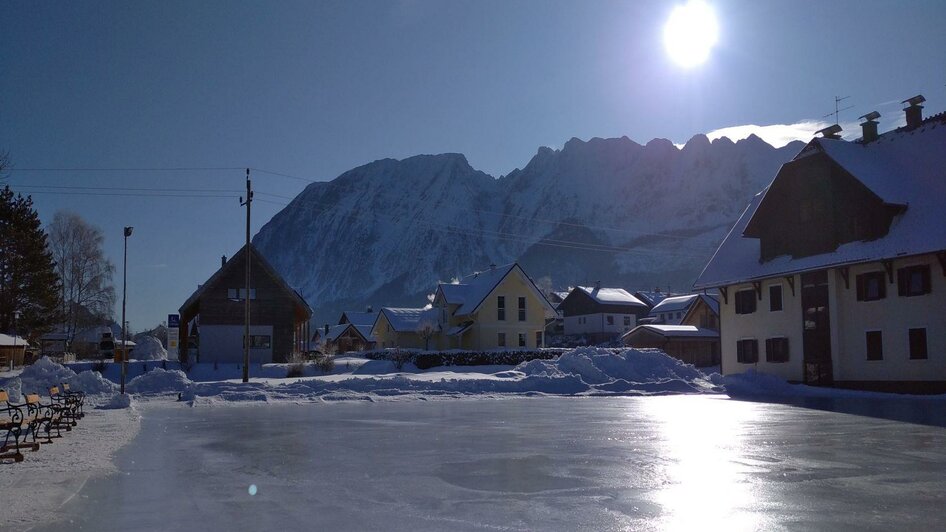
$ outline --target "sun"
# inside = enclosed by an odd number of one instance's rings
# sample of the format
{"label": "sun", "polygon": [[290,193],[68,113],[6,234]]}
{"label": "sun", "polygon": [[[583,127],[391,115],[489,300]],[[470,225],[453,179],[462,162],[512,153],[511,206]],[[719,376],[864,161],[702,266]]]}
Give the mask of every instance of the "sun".
{"label": "sun", "polygon": [[667,52],[674,61],[684,68],[690,68],[704,63],[708,58],[713,47],[718,41],[718,27],[715,13],[708,4],[700,0],[690,0],[687,4],[675,6],[664,28],[664,43]]}

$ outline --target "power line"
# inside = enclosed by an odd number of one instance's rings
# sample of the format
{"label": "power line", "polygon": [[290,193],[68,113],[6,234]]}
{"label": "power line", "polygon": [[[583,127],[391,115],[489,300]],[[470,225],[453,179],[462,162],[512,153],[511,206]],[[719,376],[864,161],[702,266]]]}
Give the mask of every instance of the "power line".
{"label": "power line", "polygon": [[[637,235],[643,237],[651,236],[669,239],[686,240],[704,240],[708,242],[714,239],[687,236],[662,232],[652,232],[583,224],[558,220],[554,220],[467,207],[452,206],[454,209],[510,219],[518,219],[526,222],[541,223],[559,226],[593,229]],[[86,167],[10,168],[9,171],[43,172],[92,171],[112,172],[117,171],[129,172],[138,171],[162,172],[197,171],[244,171],[246,167],[219,167]],[[328,187],[356,192],[362,190],[353,186],[332,181],[317,181],[313,179],[282,172],[250,167],[250,170],[260,173],[312,183],[322,183]],[[168,192],[174,191],[185,192],[194,192],[200,189],[135,189],[129,188],[87,187],[88,190],[131,190],[143,192]],[[424,201],[410,198],[401,198],[402,202],[425,206]],[[265,195],[282,199],[293,200],[294,198],[271,193],[257,192]],[[117,193],[105,193],[101,195],[120,196],[129,194]],[[41,188],[37,185],[26,185],[30,188]],[[164,194],[155,193],[154,196],[163,196]],[[266,201],[272,204],[280,204],[273,201]],[[169,197],[181,197],[168,194]],[[229,189],[221,192],[231,192]],[[57,188],[68,189],[64,186]],[[50,186],[43,188],[54,188]]]}
{"label": "power line", "polygon": [[5,170],[12,172],[74,172],[114,172],[118,171],[127,172],[160,172],[183,171],[222,171],[245,170],[245,167],[57,167],[35,168],[16,168],[12,167]]}
{"label": "power line", "polygon": [[168,188],[147,188],[125,187],[102,187],[80,186],[50,185],[38,185],[26,183],[7,183],[11,186],[17,186],[32,189],[36,188],[41,189],[83,190],[98,191],[122,191],[145,192],[182,192],[205,193],[230,193],[239,194],[240,191],[231,189],[196,189],[184,188],[180,189]]}
{"label": "power line", "polygon": [[239,195],[200,194],[162,193],[148,193],[106,192],[60,191],[17,189],[16,192],[22,194],[35,195],[33,194],[64,195],[99,196],[136,197],[142,198],[151,197],[167,197],[190,198],[237,198]]}

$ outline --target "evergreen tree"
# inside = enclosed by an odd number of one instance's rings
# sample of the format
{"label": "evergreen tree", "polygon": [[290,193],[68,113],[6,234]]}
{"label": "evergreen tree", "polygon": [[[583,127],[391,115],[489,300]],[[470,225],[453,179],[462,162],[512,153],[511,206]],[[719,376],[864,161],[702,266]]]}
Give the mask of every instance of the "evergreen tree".
{"label": "evergreen tree", "polygon": [[[11,332],[15,329],[21,336],[26,332],[36,333],[48,328],[56,321],[59,286],[59,278],[55,271],[53,258],[47,244],[47,237],[32,203],[31,197],[13,193],[8,185],[0,191],[0,331]],[[16,313],[20,314],[14,324]]]}

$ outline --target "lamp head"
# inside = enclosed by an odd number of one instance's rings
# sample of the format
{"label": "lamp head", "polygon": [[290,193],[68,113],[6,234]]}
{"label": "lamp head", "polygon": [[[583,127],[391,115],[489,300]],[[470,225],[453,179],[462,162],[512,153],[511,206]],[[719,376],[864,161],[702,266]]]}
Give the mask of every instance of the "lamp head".
{"label": "lamp head", "polygon": [[127,237],[131,236],[133,231],[133,227],[129,226],[125,226],[127,227],[124,227],[124,236]]}

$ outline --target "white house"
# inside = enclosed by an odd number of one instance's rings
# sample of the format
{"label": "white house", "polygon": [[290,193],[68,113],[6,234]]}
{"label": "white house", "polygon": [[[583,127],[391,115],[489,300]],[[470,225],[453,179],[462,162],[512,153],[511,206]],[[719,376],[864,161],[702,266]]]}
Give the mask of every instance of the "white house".
{"label": "white house", "polygon": [[922,96],[908,100],[906,126],[878,136],[875,112],[864,117],[863,138],[852,142],[839,139],[836,127],[823,131],[826,137],[813,139],[796,157],[781,168],[770,185],[756,195],[694,284],[696,288],[719,288],[720,297],[722,373],[729,374],[755,369],[795,381],[865,388],[921,391],[946,390],[946,113],[922,120]]}
{"label": "white house", "polygon": [[593,344],[614,340],[637,325],[639,318],[646,316],[649,307],[633,295],[621,288],[602,288],[598,282],[594,287],[584,287],[580,286],[573,288],[559,306],[564,316],[564,334],[568,336],[586,336]]}

